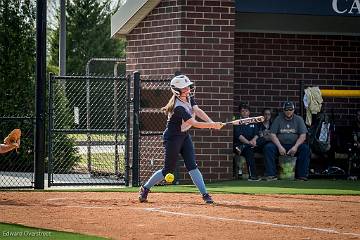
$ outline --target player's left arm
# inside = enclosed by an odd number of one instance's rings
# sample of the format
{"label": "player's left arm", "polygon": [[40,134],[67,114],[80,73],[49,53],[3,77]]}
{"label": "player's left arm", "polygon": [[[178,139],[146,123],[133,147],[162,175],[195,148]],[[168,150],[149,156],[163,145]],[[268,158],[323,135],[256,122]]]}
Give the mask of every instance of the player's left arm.
{"label": "player's left arm", "polygon": [[193,108],[194,113],[195,111],[195,115],[201,119],[206,122],[213,122],[213,120],[201,109],[198,105],[194,105]]}

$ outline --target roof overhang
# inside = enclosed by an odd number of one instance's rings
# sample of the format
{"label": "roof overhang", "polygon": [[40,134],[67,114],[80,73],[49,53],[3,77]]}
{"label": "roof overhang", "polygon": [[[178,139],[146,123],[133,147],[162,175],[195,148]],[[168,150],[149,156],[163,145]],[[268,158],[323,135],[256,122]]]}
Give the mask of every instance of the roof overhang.
{"label": "roof overhang", "polygon": [[111,38],[123,38],[137,26],[153,9],[159,4],[161,0],[128,0],[125,4],[121,6],[117,12],[111,17]]}

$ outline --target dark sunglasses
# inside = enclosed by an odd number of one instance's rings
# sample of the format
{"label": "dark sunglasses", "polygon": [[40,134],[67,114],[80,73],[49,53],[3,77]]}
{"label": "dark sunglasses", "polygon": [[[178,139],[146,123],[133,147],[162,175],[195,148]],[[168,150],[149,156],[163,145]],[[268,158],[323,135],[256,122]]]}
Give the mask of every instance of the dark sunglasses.
{"label": "dark sunglasses", "polygon": [[295,109],[291,108],[288,108],[284,109],[284,111],[293,111]]}

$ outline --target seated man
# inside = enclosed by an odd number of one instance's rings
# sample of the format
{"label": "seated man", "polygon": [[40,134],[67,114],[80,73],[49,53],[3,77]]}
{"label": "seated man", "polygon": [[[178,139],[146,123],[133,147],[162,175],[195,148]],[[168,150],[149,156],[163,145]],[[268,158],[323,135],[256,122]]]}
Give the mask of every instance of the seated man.
{"label": "seated man", "polygon": [[305,181],[307,180],[310,157],[310,150],[308,145],[304,143],[306,139],[307,129],[302,118],[294,113],[294,106],[293,102],[285,102],[283,106],[283,113],[280,113],[278,117],[274,120],[270,129],[272,142],[265,145],[264,149],[266,180],[270,181],[273,180],[277,180],[276,164],[275,160],[278,155],[288,155],[297,157],[295,175],[296,179]]}
{"label": "seated man", "polygon": [[[257,145],[256,143],[258,131],[258,127],[257,124],[249,124],[247,125],[238,125],[234,126],[234,143],[235,153],[241,155],[245,157],[249,174],[248,181],[257,181],[261,180],[257,177],[256,171],[256,167],[254,157],[254,150]],[[247,104],[240,104],[239,109],[241,118],[248,118],[250,115],[250,110]]]}

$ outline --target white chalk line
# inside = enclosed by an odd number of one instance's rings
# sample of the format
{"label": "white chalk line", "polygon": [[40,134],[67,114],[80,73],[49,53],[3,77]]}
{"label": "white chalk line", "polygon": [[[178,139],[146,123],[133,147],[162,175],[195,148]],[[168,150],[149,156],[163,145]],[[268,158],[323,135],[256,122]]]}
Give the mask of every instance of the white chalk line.
{"label": "white chalk line", "polygon": [[68,200],[69,198],[64,197],[62,198],[51,198],[45,200],[47,201],[55,201],[64,200]]}
{"label": "white chalk line", "polygon": [[[348,235],[356,237],[360,237],[360,234],[356,233],[341,232],[337,230],[326,228],[317,228],[298,225],[279,224],[275,223],[260,221],[241,219],[237,219],[220,217],[216,217],[198,214],[194,214],[177,212],[173,212],[165,210],[161,210],[162,208],[166,208],[168,207],[161,207],[159,208],[140,208],[147,211],[158,212],[166,214],[185,216],[192,217],[198,217],[213,220],[231,221],[248,223],[251,224],[267,225],[275,227],[292,228],[297,228],[307,230],[318,231],[322,232],[338,234],[343,235]],[[97,206],[75,205],[60,206],[63,207],[73,208],[96,209],[114,209],[119,208],[112,206]],[[63,198],[55,198],[45,199],[48,201],[53,201],[69,199],[65,197]],[[219,201],[225,203],[249,202],[253,202],[254,201],[249,201]],[[275,202],[273,201],[269,201],[265,200],[257,201],[254,202]],[[288,200],[290,202],[297,202],[297,200],[294,201]],[[139,210],[139,208],[131,208],[135,209]],[[169,207],[170,209],[174,207]]]}
{"label": "white chalk line", "polygon": [[119,207],[109,206],[91,206],[77,205],[73,205],[61,206],[60,204],[60,207],[75,208],[93,209],[111,209],[109,208],[115,209]]}
{"label": "white chalk line", "polygon": [[290,228],[295,228],[314,231],[330,233],[344,235],[348,235],[356,237],[360,237],[360,234],[357,233],[341,232],[337,230],[328,228],[320,228],[310,227],[298,225],[280,224],[268,222],[251,220],[242,219],[238,219],[222,217],[217,217],[198,214],[185,213],[168,211],[159,209],[160,208],[141,208],[144,210],[152,212],[157,212],[165,214],[182,216],[191,217],[196,217],[201,218],[218,221],[229,221],[246,223],[250,224],[267,225],[275,227]]}

